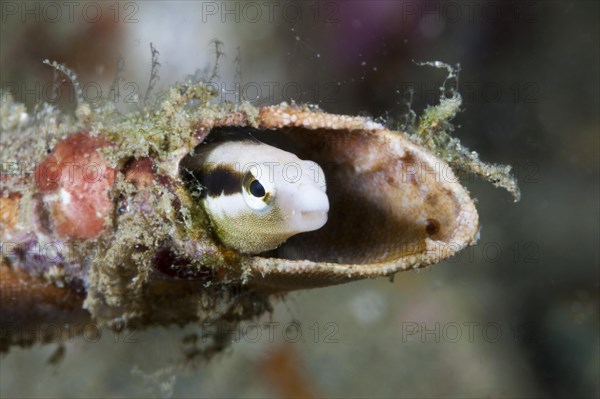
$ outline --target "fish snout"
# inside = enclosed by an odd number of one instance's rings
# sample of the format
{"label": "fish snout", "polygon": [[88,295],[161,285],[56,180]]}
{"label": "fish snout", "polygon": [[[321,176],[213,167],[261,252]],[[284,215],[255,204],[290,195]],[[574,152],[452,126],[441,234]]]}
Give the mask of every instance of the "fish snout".
{"label": "fish snout", "polygon": [[290,219],[290,230],[298,232],[304,232],[316,230],[320,228],[326,223],[328,218],[329,204],[328,196],[322,188],[313,184],[300,183],[297,188],[287,199],[289,200],[288,207]]}

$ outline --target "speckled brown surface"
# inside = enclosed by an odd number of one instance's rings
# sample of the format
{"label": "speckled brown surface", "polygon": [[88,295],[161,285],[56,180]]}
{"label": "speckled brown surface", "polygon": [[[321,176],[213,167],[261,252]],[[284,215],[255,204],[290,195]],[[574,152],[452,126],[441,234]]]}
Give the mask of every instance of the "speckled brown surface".
{"label": "speckled brown surface", "polygon": [[[21,196],[19,206],[34,210],[37,215],[14,221],[11,217],[2,232],[6,242],[31,247],[50,242],[74,250],[55,259],[39,254],[34,261],[17,251],[7,252],[15,268],[46,279],[49,284],[73,284],[85,287],[87,294],[84,305],[94,321],[118,328],[138,328],[158,324],[199,322],[225,316],[234,322],[259,315],[270,307],[266,305],[270,293],[337,284],[374,276],[390,276],[399,271],[439,262],[476,240],[478,217],[473,202],[447,165],[425,149],[411,142],[401,133],[390,131],[368,118],[327,114],[315,108],[290,106],[286,103],[254,111],[247,105],[238,108],[212,107],[194,114],[183,122],[181,110],[174,110],[167,120],[179,119],[182,130],[176,135],[161,133],[164,141],[159,152],[148,145],[149,155],[136,160],[135,148],[147,144],[134,142],[127,132],[142,127],[133,122],[124,132],[112,127],[109,135],[91,123],[92,134],[77,132],[59,141],[36,169],[36,183],[27,190],[12,192],[9,187],[3,190],[7,208],[15,208],[14,195]],[[294,146],[303,159],[313,159],[325,167],[332,207],[328,225],[321,231],[293,238],[271,254],[256,257],[237,254],[219,244],[202,212],[185,191],[176,173],[179,160],[208,134],[211,126],[232,124],[249,127],[258,126],[267,141],[274,138]],[[219,309],[245,290],[266,304],[261,306],[241,301],[236,304],[240,309],[222,316]],[[157,113],[153,125],[143,122],[144,128],[160,132],[165,116]],[[91,164],[99,175],[91,182],[84,174]],[[164,101],[161,107],[166,109],[182,100],[178,96]],[[48,177],[50,166],[62,173],[55,178]],[[89,251],[96,251],[97,256],[90,258]],[[177,139],[185,146],[176,148]],[[5,152],[7,160],[15,157]]]}

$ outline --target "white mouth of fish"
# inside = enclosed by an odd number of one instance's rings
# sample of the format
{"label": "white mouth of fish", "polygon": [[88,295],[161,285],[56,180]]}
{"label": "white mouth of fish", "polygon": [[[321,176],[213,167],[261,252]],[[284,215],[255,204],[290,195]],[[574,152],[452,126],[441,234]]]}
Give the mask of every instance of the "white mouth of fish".
{"label": "white mouth of fish", "polygon": [[300,212],[303,217],[308,218],[317,219],[321,220],[324,219],[323,225],[326,221],[327,215],[328,210],[324,210],[322,211],[302,211]]}
{"label": "white mouth of fish", "polygon": [[305,227],[305,231],[313,231],[318,229],[322,227],[326,224],[327,220],[328,212],[328,208],[327,210],[315,211],[301,211],[300,214],[301,218],[301,222]]}

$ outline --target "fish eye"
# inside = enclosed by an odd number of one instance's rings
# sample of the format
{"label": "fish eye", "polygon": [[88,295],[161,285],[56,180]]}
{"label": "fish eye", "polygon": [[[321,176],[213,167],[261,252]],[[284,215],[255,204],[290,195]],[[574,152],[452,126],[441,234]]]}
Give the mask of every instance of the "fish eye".
{"label": "fish eye", "polygon": [[244,178],[243,185],[243,193],[246,202],[250,208],[256,211],[265,211],[271,208],[272,204],[273,196],[271,192],[267,192],[267,188],[249,171]]}
{"label": "fish eye", "polygon": [[264,188],[262,184],[256,179],[250,183],[249,190],[251,194],[255,197],[260,198],[264,197],[266,193]]}

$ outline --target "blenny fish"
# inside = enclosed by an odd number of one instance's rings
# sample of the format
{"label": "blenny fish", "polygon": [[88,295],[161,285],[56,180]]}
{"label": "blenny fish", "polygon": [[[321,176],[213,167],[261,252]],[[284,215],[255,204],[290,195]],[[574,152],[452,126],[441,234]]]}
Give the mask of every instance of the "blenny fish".
{"label": "blenny fish", "polygon": [[[328,114],[314,106],[282,104],[257,108],[247,104],[214,104],[210,87],[200,83],[175,86],[155,106],[123,116],[109,104],[93,107],[80,99],[74,116],[44,104],[31,113],[4,93],[2,101],[2,183],[0,199],[2,238],[2,263],[0,274],[0,349],[49,340],[36,327],[52,323],[73,333],[91,322],[117,330],[161,325],[211,322],[229,326],[270,312],[272,300],[291,290],[321,287],[396,273],[440,262],[477,240],[480,224],[474,202],[449,165],[454,152],[428,146],[423,132],[442,136],[460,105],[460,97],[442,97],[440,105],[428,109],[412,132],[396,132],[367,117]],[[498,182],[508,170],[474,163]],[[215,338],[215,352],[226,344],[226,337]]]}
{"label": "blenny fish", "polygon": [[223,132],[212,132],[208,139],[181,162],[182,178],[187,179],[190,190],[198,194],[201,203],[222,243],[230,248],[246,253],[254,254],[275,249],[293,235],[319,229],[326,223],[329,205],[323,171],[317,163],[300,159],[294,154],[260,142],[246,132],[231,128]]}

